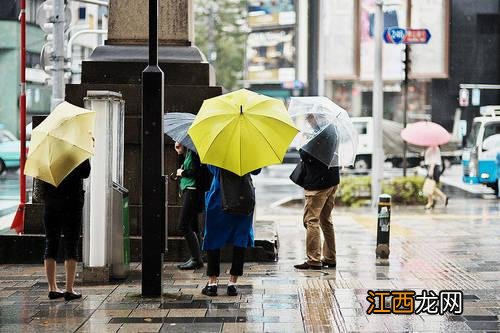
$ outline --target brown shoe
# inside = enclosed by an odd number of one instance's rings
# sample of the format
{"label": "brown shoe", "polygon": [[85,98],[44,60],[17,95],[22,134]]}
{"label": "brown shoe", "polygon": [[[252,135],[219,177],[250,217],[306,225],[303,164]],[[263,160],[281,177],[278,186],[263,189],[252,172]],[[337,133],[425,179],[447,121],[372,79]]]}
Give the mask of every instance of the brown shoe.
{"label": "brown shoe", "polygon": [[317,270],[321,270],[322,266],[318,265],[319,266],[313,265],[311,265],[306,262],[305,262],[301,264],[294,265],[294,268],[304,270],[308,269]]}

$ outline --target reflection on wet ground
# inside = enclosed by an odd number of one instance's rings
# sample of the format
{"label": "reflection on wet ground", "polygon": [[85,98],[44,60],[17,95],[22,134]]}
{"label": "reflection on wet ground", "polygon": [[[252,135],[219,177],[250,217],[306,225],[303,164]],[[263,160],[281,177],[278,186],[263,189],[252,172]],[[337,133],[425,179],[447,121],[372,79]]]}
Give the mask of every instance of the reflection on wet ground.
{"label": "reflection on wet ground", "polygon": [[[371,208],[350,209],[342,208],[333,210],[337,248],[337,268],[317,271],[296,271],[292,265],[304,261],[304,229],[301,222],[302,214],[300,208],[269,207],[273,201],[289,191],[279,185],[264,188],[256,181],[258,191],[261,195],[257,212],[260,219],[277,221],[280,243],[279,261],[274,263],[247,263],[245,273],[239,282],[239,296],[231,297],[225,295],[229,264],[222,264],[226,273],[221,276],[218,297],[210,298],[200,294],[207,281],[204,270],[178,271],[173,263],[165,265],[164,297],[156,299],[140,298],[140,264],[134,264],[131,276],[124,282],[78,288],[86,296],[79,302],[49,301],[46,297],[46,284],[41,265],[0,265],[0,332],[74,332],[341,332],[364,331],[389,332],[415,331],[419,332],[500,331],[500,227],[500,201],[453,195],[448,207],[437,206],[432,212],[425,212],[422,207],[394,207],[391,223],[390,255],[388,260],[377,260],[375,256],[376,236],[376,214]],[[366,314],[371,304],[367,299],[368,291],[393,291],[412,290],[419,294],[428,291],[459,290],[463,292],[463,306],[460,314],[448,312],[442,314]]]}

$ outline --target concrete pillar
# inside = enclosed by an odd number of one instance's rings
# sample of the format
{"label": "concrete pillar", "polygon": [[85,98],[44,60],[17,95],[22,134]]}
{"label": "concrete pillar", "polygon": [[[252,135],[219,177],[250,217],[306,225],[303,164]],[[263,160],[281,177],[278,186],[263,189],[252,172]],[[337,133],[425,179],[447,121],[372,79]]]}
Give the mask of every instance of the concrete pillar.
{"label": "concrete pillar", "polygon": [[[147,45],[148,41],[148,0],[110,0],[109,7],[109,15],[108,36],[107,45]],[[170,45],[189,46],[194,38],[194,26],[192,0],[160,0],[159,21],[159,25],[158,36],[160,45]]]}

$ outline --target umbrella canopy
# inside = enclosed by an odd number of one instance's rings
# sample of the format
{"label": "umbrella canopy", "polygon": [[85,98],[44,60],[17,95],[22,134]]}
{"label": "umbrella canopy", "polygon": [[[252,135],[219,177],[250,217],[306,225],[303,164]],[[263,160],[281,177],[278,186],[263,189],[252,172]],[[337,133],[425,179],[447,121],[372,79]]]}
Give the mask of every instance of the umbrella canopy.
{"label": "umbrella canopy", "polygon": [[201,108],[188,132],[196,147],[202,163],[214,165],[230,171],[241,176],[255,170],[269,165],[281,163],[290,143],[298,131],[295,127],[282,101],[259,94],[245,89],[242,89],[231,93],[205,100]]}
{"label": "umbrella canopy", "polygon": [[311,97],[292,97],[289,109],[289,113],[299,129],[301,130],[302,142],[300,148],[326,165],[330,167],[337,166],[346,166],[353,165],[356,156],[358,141],[357,133],[346,111],[327,98],[322,96],[313,96]]}
{"label": "umbrella canopy", "polygon": [[93,134],[95,119],[95,112],[81,108],[66,102],[63,102],[56,107],[49,116],[32,131],[32,136],[31,145],[25,168],[25,174],[42,180],[55,186],[58,186],[66,176],[85,160],[89,158],[93,153]]}
{"label": "umbrella canopy", "polygon": [[401,131],[401,137],[406,141],[411,144],[422,146],[436,146],[440,145],[445,144],[450,141],[452,136],[447,130],[440,125],[433,122],[425,121],[420,121],[412,124],[408,124],[406,128]]}
{"label": "umbrella canopy", "polygon": [[184,113],[172,112],[164,115],[164,132],[175,141],[178,142],[187,148],[195,152],[197,151],[191,139],[188,135],[188,129],[192,124],[195,118],[195,115],[191,113]]}

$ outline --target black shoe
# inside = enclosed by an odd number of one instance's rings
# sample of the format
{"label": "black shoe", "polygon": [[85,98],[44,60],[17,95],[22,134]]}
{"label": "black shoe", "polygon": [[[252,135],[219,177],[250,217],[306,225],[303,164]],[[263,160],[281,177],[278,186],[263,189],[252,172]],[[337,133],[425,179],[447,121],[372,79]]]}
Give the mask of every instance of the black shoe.
{"label": "black shoe", "polygon": [[317,270],[321,270],[322,267],[320,266],[310,265],[306,262],[305,262],[302,264],[294,265],[294,268],[303,270],[308,269]]}
{"label": "black shoe", "polygon": [[210,286],[207,284],[202,290],[202,294],[203,294],[207,296],[217,296],[217,285]]}
{"label": "black shoe", "polygon": [[194,258],[190,257],[192,258],[189,259],[185,262],[177,265],[178,268],[181,269],[183,269],[181,268],[187,265],[190,265],[192,262]]}
{"label": "black shoe", "polygon": [[64,295],[64,299],[67,301],[76,300],[74,299],[79,299],[83,296],[82,295],[74,292],[65,292]]}
{"label": "black shoe", "polygon": [[48,294],[48,298],[52,300],[52,299],[56,299],[64,297],[64,293],[63,292],[55,291],[50,291]]}
{"label": "black shoe", "polygon": [[446,197],[444,206],[446,207],[448,205],[449,201],[449,197],[447,195]]}
{"label": "black shoe", "polygon": [[323,262],[322,260],[322,267],[325,268],[336,268],[336,263],[330,264],[332,263]]}
{"label": "black shoe", "polygon": [[202,268],[204,265],[202,261],[200,260],[193,260],[183,265],[179,265],[178,268],[182,270],[190,270]]}
{"label": "black shoe", "polygon": [[236,296],[238,295],[238,291],[235,285],[231,285],[227,287],[227,295],[230,296]]}

